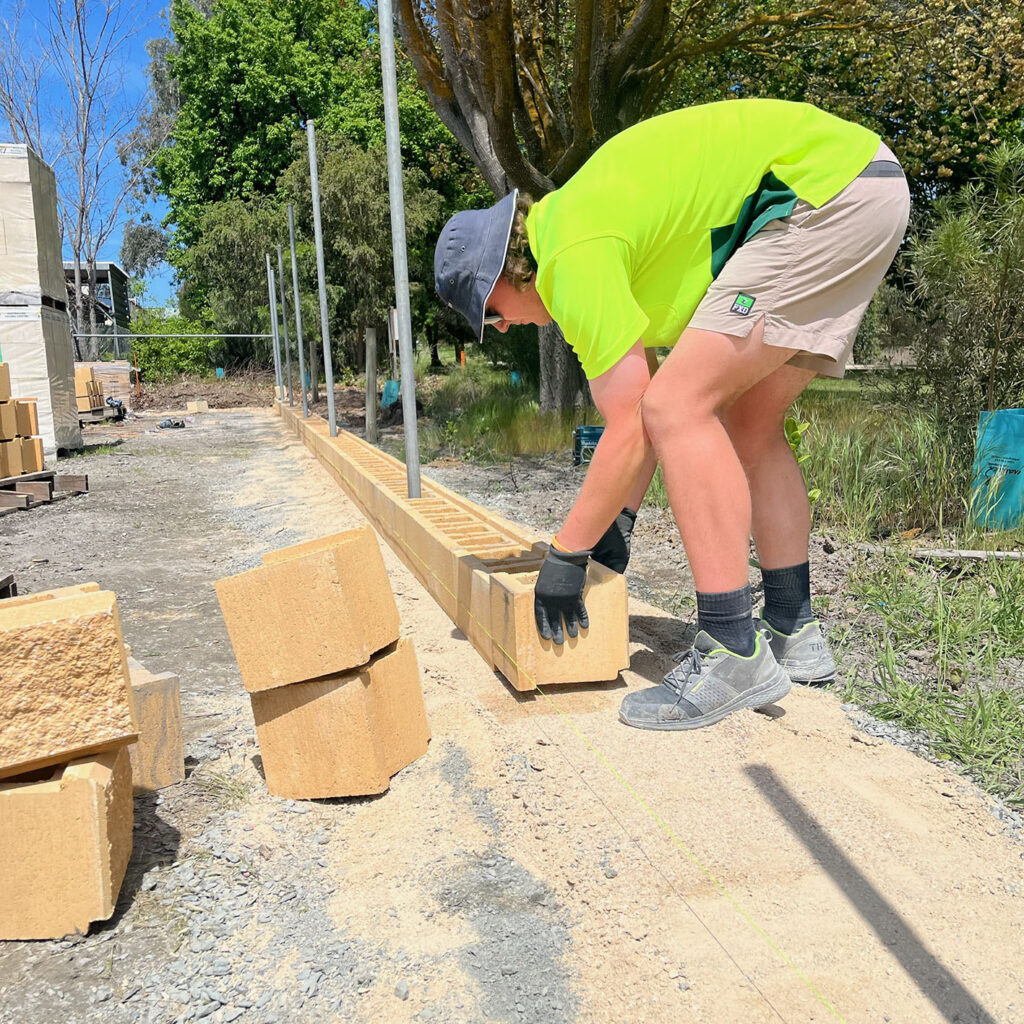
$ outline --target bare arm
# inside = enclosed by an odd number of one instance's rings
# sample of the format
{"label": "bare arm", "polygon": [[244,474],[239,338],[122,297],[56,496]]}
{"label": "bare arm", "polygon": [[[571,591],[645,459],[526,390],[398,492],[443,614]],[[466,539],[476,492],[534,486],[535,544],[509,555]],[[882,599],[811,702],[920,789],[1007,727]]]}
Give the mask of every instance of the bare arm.
{"label": "bare arm", "polygon": [[641,417],[641,401],[651,378],[651,373],[642,343],[638,341],[610,370],[590,382],[595,404],[605,420],[605,430],[597,447],[579,495],[557,537],[561,545],[572,551],[591,549],[618,514],[638,493],[641,500],[653,474],[656,460]]}

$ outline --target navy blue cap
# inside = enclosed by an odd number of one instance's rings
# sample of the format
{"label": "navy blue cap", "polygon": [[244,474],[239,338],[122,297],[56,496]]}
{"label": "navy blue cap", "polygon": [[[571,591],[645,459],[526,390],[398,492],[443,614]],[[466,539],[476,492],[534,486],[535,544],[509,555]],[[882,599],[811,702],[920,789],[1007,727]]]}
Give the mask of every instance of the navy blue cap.
{"label": "navy blue cap", "polygon": [[435,248],[435,288],[446,305],[465,316],[479,341],[482,337],[486,301],[503,270],[519,192],[515,189],[489,209],[461,211],[450,218],[442,230]]}

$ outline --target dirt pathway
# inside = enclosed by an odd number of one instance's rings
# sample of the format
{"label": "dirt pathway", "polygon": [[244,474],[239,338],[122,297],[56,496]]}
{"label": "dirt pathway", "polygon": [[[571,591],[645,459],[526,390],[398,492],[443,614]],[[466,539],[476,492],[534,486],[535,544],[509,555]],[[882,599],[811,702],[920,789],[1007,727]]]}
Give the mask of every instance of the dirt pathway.
{"label": "dirt pathway", "polygon": [[496,677],[390,550],[382,547],[406,634],[415,640],[433,738],[427,755],[399,775],[382,798],[292,803],[267,796],[256,767],[253,725],[212,591],[213,580],[257,563],[260,552],[359,524],[361,517],[329,477],[269,413],[238,410],[202,417],[183,431],[153,431],[156,420],[138,420],[115,451],[73,460],[91,474],[91,496],[0,521],[0,561],[12,564],[25,590],[94,578],[118,592],[132,650],[148,667],[182,674],[191,774],[188,782],[137,808],[136,850],[116,919],[69,943],[0,944],[0,1023],[47,1024],[57,1021],[452,1022],[709,1022],[1024,1022],[1024,847],[1003,832],[983,798],[962,779],[854,729],[834,697],[797,687],[774,718],[746,711],[694,735],[650,734],[621,727],[615,714],[623,693],[657,680],[686,632],[683,623],[638,600],[631,601],[632,668],[615,684],[535,695],[515,694]]}

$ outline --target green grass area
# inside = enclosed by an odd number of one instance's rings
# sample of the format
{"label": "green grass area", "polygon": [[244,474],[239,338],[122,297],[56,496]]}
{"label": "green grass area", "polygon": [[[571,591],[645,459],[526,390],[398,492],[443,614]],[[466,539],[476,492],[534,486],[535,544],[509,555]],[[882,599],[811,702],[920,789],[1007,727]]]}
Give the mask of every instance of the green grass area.
{"label": "green grass area", "polygon": [[863,560],[851,575],[848,592],[862,612],[858,619],[831,634],[839,654],[867,644],[873,671],[851,675],[845,686],[845,696],[871,711],[875,716],[927,734],[935,753],[960,763],[981,786],[1018,807],[1024,807],[1024,587],[1024,575],[1018,562],[994,561],[933,565],[914,561],[907,551],[898,549]]}

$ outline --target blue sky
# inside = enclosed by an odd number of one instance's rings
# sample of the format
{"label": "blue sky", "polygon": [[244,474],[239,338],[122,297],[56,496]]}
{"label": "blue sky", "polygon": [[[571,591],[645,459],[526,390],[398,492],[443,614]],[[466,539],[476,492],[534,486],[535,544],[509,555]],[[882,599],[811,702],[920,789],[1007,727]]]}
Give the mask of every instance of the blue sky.
{"label": "blue sky", "polygon": [[[150,39],[167,33],[166,14],[168,0],[136,0],[133,21],[135,30],[126,43],[122,55],[123,69],[123,92],[119,98],[132,105],[146,95],[148,84],[146,69],[149,59],[144,45]],[[149,305],[162,305],[173,298],[173,281],[170,269],[165,267],[147,279]],[[97,258],[102,261],[118,261],[122,239],[122,227],[129,217],[128,211],[121,211],[119,223],[110,240],[99,253]],[[63,96],[63,86],[58,81],[45,81],[41,106],[46,109],[59,104]],[[23,28],[31,29],[31,18],[44,16],[45,5],[37,0],[30,0],[23,16]],[[15,11],[15,0],[0,0],[0,18],[9,19]],[[26,48],[38,52],[40,45],[32,31],[23,32],[22,41]],[[158,223],[166,212],[162,203],[150,203],[148,211]],[[45,116],[41,127],[44,138],[55,130],[55,125],[48,124]],[[7,134],[6,126],[0,116],[0,133]],[[70,259],[72,254],[65,244],[64,259]]]}

